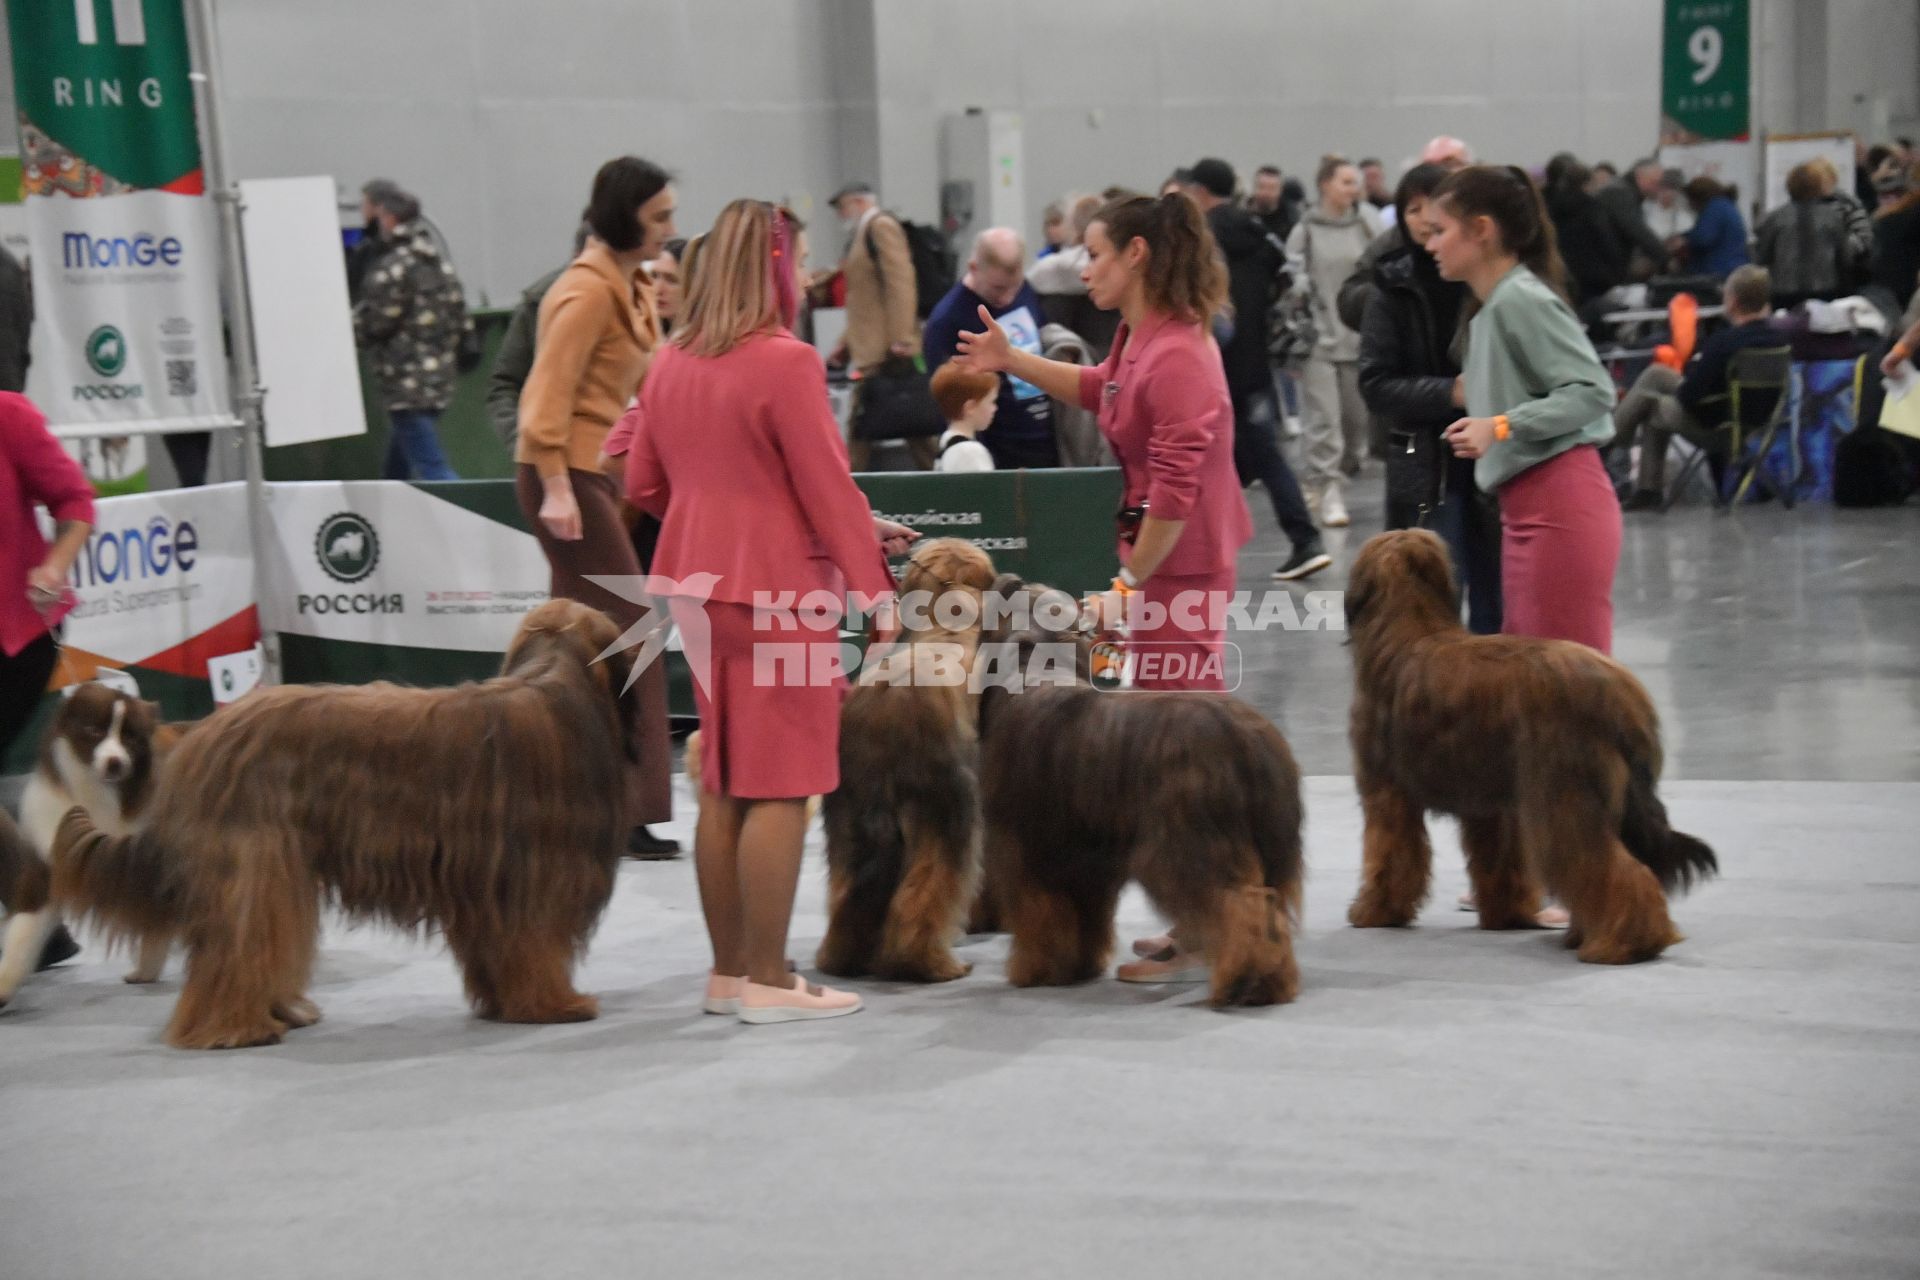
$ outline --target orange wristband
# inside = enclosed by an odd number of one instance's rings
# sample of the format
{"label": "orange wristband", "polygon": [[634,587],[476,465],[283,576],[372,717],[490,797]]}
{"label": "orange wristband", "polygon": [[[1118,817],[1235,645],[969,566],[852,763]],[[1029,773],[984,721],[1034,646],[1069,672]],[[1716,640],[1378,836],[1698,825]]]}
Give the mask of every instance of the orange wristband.
{"label": "orange wristband", "polygon": [[1510,437],[1511,431],[1509,420],[1506,415],[1497,415],[1494,419],[1494,436],[1496,440],[1505,441]]}
{"label": "orange wristband", "polygon": [[1111,589],[1124,597],[1133,595],[1137,593],[1138,588],[1129,586],[1120,578],[1116,576],[1112,582]]}
{"label": "orange wristband", "polygon": [[1904,341],[1896,341],[1889,354],[1897,360],[1906,360],[1911,358],[1913,352]]}

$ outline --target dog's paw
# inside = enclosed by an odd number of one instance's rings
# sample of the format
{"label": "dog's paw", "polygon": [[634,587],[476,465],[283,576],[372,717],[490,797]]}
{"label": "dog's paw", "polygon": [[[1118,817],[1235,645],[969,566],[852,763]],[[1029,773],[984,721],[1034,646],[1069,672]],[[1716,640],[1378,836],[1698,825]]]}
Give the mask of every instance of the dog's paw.
{"label": "dog's paw", "polygon": [[578,1022],[595,1020],[599,1017],[600,1008],[598,1000],[595,996],[580,994],[561,1006],[549,1021],[558,1022]]}
{"label": "dog's paw", "polygon": [[956,981],[969,975],[973,967],[971,963],[954,959],[944,963],[931,966],[911,979],[934,984]]}
{"label": "dog's paw", "polygon": [[123,977],[123,982],[132,985],[147,985],[159,981],[161,975],[157,972],[149,972],[141,969],[137,969],[127,973]]}
{"label": "dog's paw", "polygon": [[1416,912],[1392,909],[1378,900],[1363,896],[1355,901],[1349,909],[1348,918],[1350,925],[1357,928],[1393,928],[1404,927],[1412,923]]}
{"label": "dog's paw", "polygon": [[203,1033],[198,1032],[168,1037],[175,1048],[195,1050],[214,1050],[256,1047],[278,1044],[282,1041],[286,1028],[278,1019],[268,1019],[263,1022],[246,1026],[213,1029]]}

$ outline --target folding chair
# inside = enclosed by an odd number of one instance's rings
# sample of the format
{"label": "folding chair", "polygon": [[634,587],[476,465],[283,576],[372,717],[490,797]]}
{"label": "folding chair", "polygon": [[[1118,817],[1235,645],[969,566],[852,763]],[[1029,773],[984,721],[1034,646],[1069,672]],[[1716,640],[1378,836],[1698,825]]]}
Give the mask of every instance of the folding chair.
{"label": "folding chair", "polygon": [[[1726,421],[1714,428],[1680,433],[1695,450],[1669,488],[1662,510],[1671,508],[1695,472],[1713,456],[1723,456],[1733,471],[1734,490],[1729,497],[1725,480],[1714,484],[1714,506],[1723,511],[1742,501],[1757,478],[1790,509],[1794,503],[1795,475],[1783,486],[1764,474],[1766,457],[1780,429],[1789,422],[1792,352],[1789,346],[1744,349],[1735,354],[1729,369]],[[1745,442],[1758,437],[1758,447],[1749,453]]]}

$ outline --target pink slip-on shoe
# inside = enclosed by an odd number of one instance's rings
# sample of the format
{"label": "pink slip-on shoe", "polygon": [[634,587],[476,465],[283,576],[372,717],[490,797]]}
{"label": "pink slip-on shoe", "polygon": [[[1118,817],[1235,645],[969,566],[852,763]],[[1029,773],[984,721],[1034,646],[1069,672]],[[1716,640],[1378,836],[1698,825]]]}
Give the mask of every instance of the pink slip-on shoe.
{"label": "pink slip-on shoe", "polygon": [[810,986],[803,978],[795,976],[792,987],[785,989],[745,981],[737,1013],[742,1022],[754,1025],[838,1017],[857,1012],[863,1007],[860,995],[831,988]]}
{"label": "pink slip-on shoe", "polygon": [[742,976],[726,976],[710,972],[702,1007],[705,1014],[720,1015],[733,1015],[739,1012],[742,992],[747,980]]}
{"label": "pink slip-on shoe", "polygon": [[1208,962],[1203,954],[1171,948],[1145,958],[1119,966],[1115,974],[1120,982],[1149,984],[1158,983],[1191,983],[1207,981],[1209,977]]}

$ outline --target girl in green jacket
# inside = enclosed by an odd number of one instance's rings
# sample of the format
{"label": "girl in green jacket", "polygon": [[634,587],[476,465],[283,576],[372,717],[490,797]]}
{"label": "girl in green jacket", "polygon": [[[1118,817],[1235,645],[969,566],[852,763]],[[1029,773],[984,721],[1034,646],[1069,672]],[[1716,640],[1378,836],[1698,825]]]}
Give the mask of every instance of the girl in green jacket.
{"label": "girl in green jacket", "polygon": [[1444,278],[1466,282],[1479,305],[1471,321],[1464,374],[1467,414],[1445,432],[1456,455],[1476,459],[1475,482],[1500,498],[1504,633],[1567,639],[1610,653],[1612,626],[1611,592],[1623,534],[1619,506],[1597,448],[1611,439],[1615,387],[1564,296],[1562,266],[1544,204],[1530,177],[1515,167],[1478,166],[1456,172],[1436,193],[1435,232],[1426,244]]}

